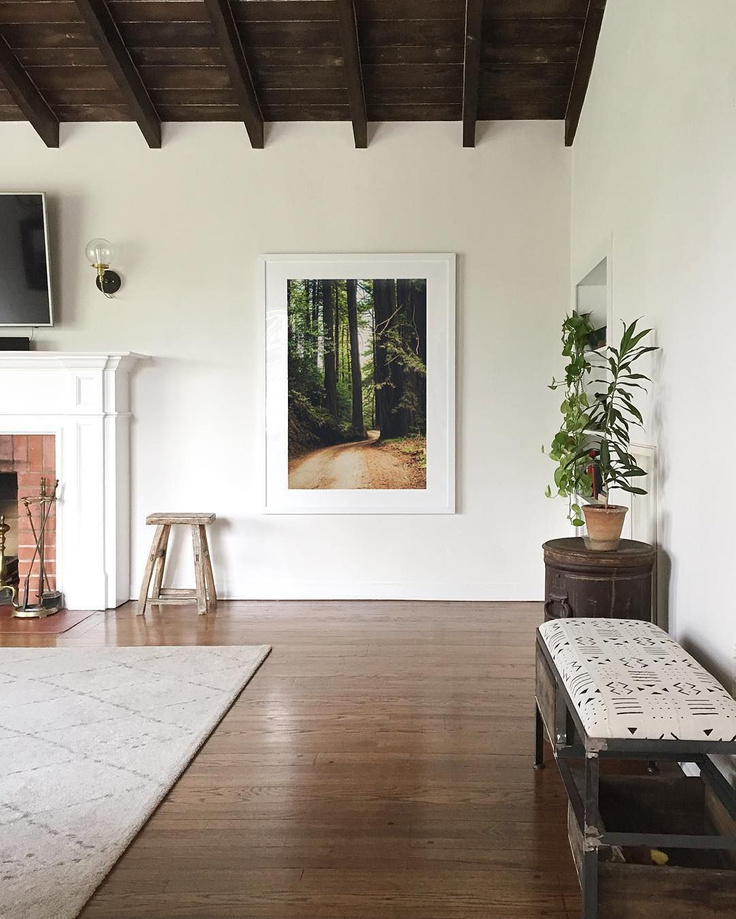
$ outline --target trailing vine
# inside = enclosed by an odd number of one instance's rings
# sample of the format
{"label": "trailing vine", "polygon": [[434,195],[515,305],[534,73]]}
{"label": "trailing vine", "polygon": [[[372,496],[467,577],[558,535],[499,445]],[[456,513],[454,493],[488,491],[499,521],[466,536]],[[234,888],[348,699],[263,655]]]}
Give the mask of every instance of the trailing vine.
{"label": "trailing vine", "polygon": [[568,359],[563,380],[553,379],[549,388],[553,390],[564,389],[564,397],[560,407],[563,416],[560,428],[552,441],[548,454],[557,465],[554,474],[554,492],[551,486],[547,486],[546,493],[548,497],[564,497],[568,499],[568,518],[574,526],[583,526],[582,510],[575,500],[575,496],[590,497],[593,492],[593,479],[588,470],[588,464],[581,462],[580,457],[585,451],[588,443],[589,413],[589,400],[586,391],[586,382],[592,368],[588,358],[589,340],[594,331],[589,314],[572,313],[565,318],[562,327],[562,355]]}

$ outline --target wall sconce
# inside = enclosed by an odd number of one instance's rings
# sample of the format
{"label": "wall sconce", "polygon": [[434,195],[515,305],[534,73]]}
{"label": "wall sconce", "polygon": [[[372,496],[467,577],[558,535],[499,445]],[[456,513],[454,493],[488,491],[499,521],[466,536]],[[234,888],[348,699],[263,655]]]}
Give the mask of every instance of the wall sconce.
{"label": "wall sconce", "polygon": [[114,253],[113,247],[110,242],[101,238],[96,238],[88,243],[85,250],[86,257],[90,263],[97,271],[96,285],[98,289],[104,293],[106,297],[111,298],[121,287],[121,279],[119,274],[108,269]]}

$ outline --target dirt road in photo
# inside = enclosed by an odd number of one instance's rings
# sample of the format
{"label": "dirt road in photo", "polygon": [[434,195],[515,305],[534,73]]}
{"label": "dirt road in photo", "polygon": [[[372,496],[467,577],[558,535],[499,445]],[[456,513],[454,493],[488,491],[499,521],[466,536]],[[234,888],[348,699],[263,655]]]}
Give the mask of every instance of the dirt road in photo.
{"label": "dirt road in photo", "polygon": [[379,441],[379,431],[368,431],[368,440],[321,448],[289,462],[289,489],[406,489],[426,488],[426,473],[417,467],[410,457]]}

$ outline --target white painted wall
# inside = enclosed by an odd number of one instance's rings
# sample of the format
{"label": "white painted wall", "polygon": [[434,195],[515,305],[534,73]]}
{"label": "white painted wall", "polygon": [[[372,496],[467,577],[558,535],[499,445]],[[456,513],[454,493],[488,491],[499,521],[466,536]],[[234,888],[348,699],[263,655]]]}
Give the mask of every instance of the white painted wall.
{"label": "white painted wall", "polygon": [[[348,124],[291,125],[272,128],[265,151],[251,151],[242,125],[166,126],[163,150],[149,151],[134,125],[62,126],[62,148],[47,151],[26,124],[2,124],[0,179],[3,190],[46,190],[53,221],[59,328],[37,334],[43,347],[68,350],[131,350],[153,355],[153,362],[135,375],[133,451],[134,593],[137,589],[151,534],[142,521],[153,510],[214,510],[221,518],[214,535],[215,562],[221,593],[233,597],[276,598],[359,597],[540,599],[544,590],[540,542],[564,531],[565,507],[542,496],[552,466],[539,450],[557,425],[557,398],[545,386],[556,369],[559,320],[568,298],[569,212],[569,152],[564,149],[560,123],[500,123],[488,128],[478,149],[463,150],[457,124],[381,125],[368,151],[355,151]],[[453,251],[459,254],[458,341],[458,515],[426,517],[262,516],[263,313],[257,285],[259,253],[311,251]],[[117,243],[124,286],[115,301],[103,299],[83,255],[85,242],[100,235]]]}
{"label": "white painted wall", "polygon": [[732,52],[736,28],[736,4],[731,0],[645,0],[609,0],[589,91],[573,152],[572,270],[575,281],[577,267],[613,232],[613,306],[616,317],[630,320],[642,313],[655,328],[663,352],[657,365],[648,435],[659,447],[659,538],[666,556],[659,598],[668,607],[670,626],[681,641],[731,685],[736,626],[733,580],[736,495],[733,484],[734,352],[736,345],[736,152],[736,58]]}

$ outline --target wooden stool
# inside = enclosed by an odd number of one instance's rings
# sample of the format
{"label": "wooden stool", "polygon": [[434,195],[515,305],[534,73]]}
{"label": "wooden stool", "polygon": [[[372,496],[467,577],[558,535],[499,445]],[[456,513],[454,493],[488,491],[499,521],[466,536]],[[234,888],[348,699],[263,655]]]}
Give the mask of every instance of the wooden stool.
{"label": "wooden stool", "polygon": [[[217,516],[213,513],[153,513],[146,518],[146,524],[157,526],[146,566],[136,612],[140,616],[145,615],[146,607],[152,604],[163,604],[180,603],[196,598],[198,615],[203,615],[216,608],[217,597],[208,544],[206,525],[214,522]],[[196,589],[163,589],[162,584],[171,526],[187,525],[191,528],[196,584]],[[153,580],[150,598],[148,591]]]}

